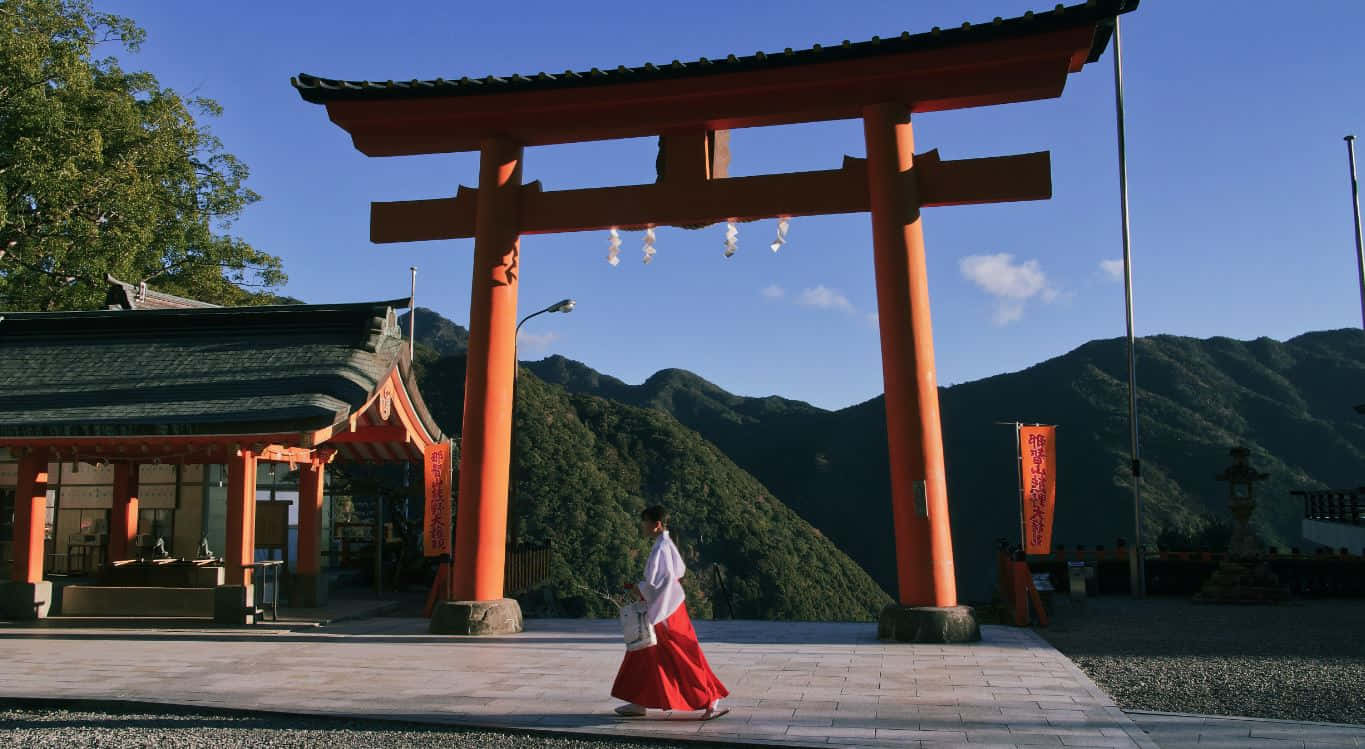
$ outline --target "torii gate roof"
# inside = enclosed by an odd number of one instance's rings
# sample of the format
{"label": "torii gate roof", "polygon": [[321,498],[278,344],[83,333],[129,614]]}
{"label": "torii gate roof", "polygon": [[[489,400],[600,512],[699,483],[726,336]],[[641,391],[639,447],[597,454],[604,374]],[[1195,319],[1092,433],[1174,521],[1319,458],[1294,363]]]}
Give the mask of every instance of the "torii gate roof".
{"label": "torii gate roof", "polygon": [[959,27],[823,47],[683,62],[607,69],[426,80],[346,81],[301,74],[291,81],[305,100],[326,105],[331,119],[351,134],[356,148],[371,157],[478,150],[480,142],[491,134],[507,135],[528,146],[653,135],[701,129],[714,130],[858,117],[862,106],[888,101],[903,101],[916,113],[1057,97],[1069,74],[1098,59],[1109,41],[1116,16],[1136,9],[1139,0],[1091,0],[1084,4]]}

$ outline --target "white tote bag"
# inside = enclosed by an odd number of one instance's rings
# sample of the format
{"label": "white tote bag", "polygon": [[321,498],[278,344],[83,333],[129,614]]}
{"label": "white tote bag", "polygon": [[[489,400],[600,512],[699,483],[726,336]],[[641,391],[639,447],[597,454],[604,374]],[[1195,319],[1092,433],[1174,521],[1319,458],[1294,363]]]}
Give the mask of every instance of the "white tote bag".
{"label": "white tote bag", "polygon": [[649,620],[647,603],[643,602],[636,602],[622,607],[620,611],[620,619],[627,651],[632,651],[647,648],[658,644],[653,624]]}

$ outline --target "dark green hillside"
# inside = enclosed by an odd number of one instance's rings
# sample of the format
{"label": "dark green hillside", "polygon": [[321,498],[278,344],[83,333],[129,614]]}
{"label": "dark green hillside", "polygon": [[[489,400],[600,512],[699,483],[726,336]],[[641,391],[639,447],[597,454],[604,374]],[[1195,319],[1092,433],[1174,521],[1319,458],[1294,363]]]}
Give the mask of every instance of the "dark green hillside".
{"label": "dark green hillside", "polygon": [[[517,510],[524,541],[554,540],[553,596],[523,601],[529,613],[569,615],[614,615],[613,609],[588,591],[615,592],[623,582],[637,580],[648,544],[637,536],[636,517],[646,504],[663,503],[674,512],[673,533],[691,570],[686,582],[694,616],[730,615],[729,603],[736,618],[840,620],[867,620],[890,600],[861,568],[715,447],[664,412],[631,407],[597,397],[570,394],[523,371],[518,387],[516,443],[520,452],[520,501]],[[462,406],[464,359],[459,356],[437,359],[428,352],[419,375],[425,399],[444,428],[457,432]],[[729,592],[728,602],[715,581],[718,564]]]}
{"label": "dark green hillside", "polygon": [[[1294,488],[1359,485],[1365,478],[1365,418],[1351,407],[1365,401],[1365,331],[1350,329],[1310,333],[1285,342],[1155,336],[1139,340],[1137,365],[1144,464],[1145,533],[1148,540],[1186,546],[1198,543],[1214,522],[1226,520],[1225,488],[1212,478],[1227,464],[1227,449],[1242,442],[1252,449],[1254,464],[1272,475],[1263,487],[1255,523],[1267,541],[1280,546],[1299,545],[1299,504],[1287,494]],[[990,596],[992,539],[1017,536],[1018,517],[1012,433],[994,422],[1016,420],[1060,424],[1059,509],[1055,538],[1059,543],[1113,546],[1115,538],[1133,536],[1129,481],[1125,344],[1121,339],[1090,342],[1065,355],[1024,370],[940,390],[961,595],[971,600]],[[733,395],[687,370],[665,369],[639,385],[629,385],[562,356],[523,365],[544,380],[581,393],[666,412],[710,442],[866,569],[887,590],[895,590],[883,402],[881,397],[835,412],[779,397],[753,398]]]}
{"label": "dark green hillside", "polygon": [[[1249,342],[1158,336],[1139,340],[1140,425],[1144,455],[1145,532],[1149,540],[1163,538],[1170,544],[1191,544],[1209,525],[1209,514],[1224,518],[1224,488],[1212,478],[1226,464],[1228,447],[1241,442],[1252,448],[1254,463],[1271,474],[1255,522],[1269,543],[1298,545],[1299,505],[1286,494],[1293,488],[1358,485],[1365,475],[1365,420],[1350,407],[1365,400],[1365,332],[1342,330],[1308,334],[1284,343],[1263,339]],[[1113,545],[1115,538],[1133,536],[1127,466],[1126,357],[1123,340],[1096,341],[1029,369],[941,390],[941,403],[961,593],[971,599],[989,596],[992,538],[1017,537],[1018,521],[1012,434],[993,422],[1007,420],[1060,424],[1059,513],[1055,537],[1058,542]],[[859,562],[888,590],[895,590],[883,398],[831,413],[792,400],[736,397],[691,374],[667,369],[637,387],[613,382],[610,398],[666,409],[711,441]],[[552,359],[528,365],[545,377],[573,369]],[[590,391],[591,375],[581,372],[565,386]]]}

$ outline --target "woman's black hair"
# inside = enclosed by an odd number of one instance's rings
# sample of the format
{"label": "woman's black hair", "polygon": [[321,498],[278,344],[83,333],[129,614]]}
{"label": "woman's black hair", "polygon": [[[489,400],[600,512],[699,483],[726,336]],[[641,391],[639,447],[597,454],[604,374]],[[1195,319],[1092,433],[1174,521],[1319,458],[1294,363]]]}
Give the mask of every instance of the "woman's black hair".
{"label": "woman's black hair", "polygon": [[667,526],[669,514],[666,508],[660,505],[656,505],[645,508],[641,513],[641,518],[646,521],[652,523],[657,522]]}

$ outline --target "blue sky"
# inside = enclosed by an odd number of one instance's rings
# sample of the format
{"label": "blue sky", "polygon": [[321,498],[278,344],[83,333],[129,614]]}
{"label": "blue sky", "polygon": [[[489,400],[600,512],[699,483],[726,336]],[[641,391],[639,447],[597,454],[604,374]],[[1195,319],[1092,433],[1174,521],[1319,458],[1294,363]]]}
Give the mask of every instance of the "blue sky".
{"label": "blue sky", "polygon": [[[145,46],[123,64],[155,73],[164,86],[218,100],[226,111],[210,127],[252,169],[249,185],[264,197],[231,230],[282,259],[291,278],[284,292],[313,303],[406,296],[409,265],[419,266],[418,301],[463,324],[467,321],[471,240],[376,246],[368,243],[368,202],[447,196],[478,178],[475,154],[372,159],[360,155],[320,107],[304,103],[288,83],[294,73],[373,80],[523,73],[722,56],[863,39],[1045,9],[1019,0],[844,2],[503,2],[164,3],[157,0],[97,0],[97,8],[134,17],[149,33]],[[1360,325],[1343,134],[1365,134],[1364,4],[1358,2],[1236,3],[1148,0],[1123,20],[1137,334],[1288,338],[1305,331]],[[606,232],[523,238],[520,301],[526,313],[568,296],[580,302],[573,314],[538,317],[523,330],[522,358],[559,353],[636,384],[665,366],[687,368],[738,394],[789,396],[834,409],[871,398],[882,391],[868,217],[853,216],[793,219],[786,247],[770,252],[775,221],[741,225],[739,253],[723,257],[724,225],[700,231],[660,228],[654,263],[641,264],[640,233],[624,233],[620,266],[608,266]],[[939,377],[947,385],[1025,368],[1088,341],[1124,335],[1122,286],[1110,273],[1120,256],[1111,48],[1103,59],[1072,76],[1061,99],[920,116],[915,119],[917,150],[937,148],[945,159],[1051,150],[1055,196],[1050,201],[927,210],[924,217]],[[732,175],[835,168],[844,154],[864,154],[859,122],[849,121],[734,132]],[[528,149],[524,174],[551,189],[653,181],[654,141],[641,139]]]}

